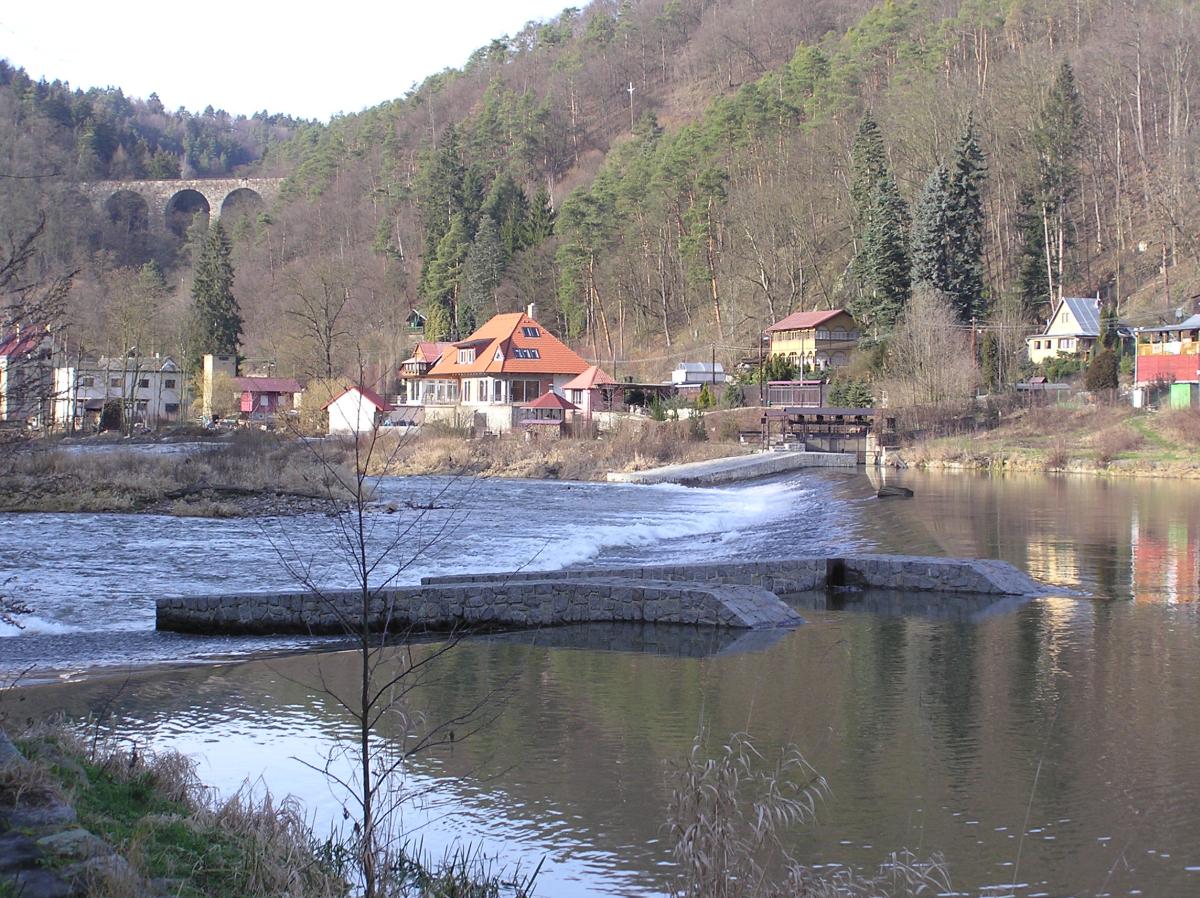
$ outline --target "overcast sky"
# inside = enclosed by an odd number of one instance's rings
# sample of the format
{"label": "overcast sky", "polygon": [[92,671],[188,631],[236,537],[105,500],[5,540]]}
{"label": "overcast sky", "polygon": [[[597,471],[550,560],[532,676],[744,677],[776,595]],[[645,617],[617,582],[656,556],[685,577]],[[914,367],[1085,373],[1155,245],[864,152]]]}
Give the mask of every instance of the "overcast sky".
{"label": "overcast sky", "polygon": [[182,106],[198,112],[208,105],[247,115],[263,109],[324,120],[339,112],[354,112],[401,95],[413,84],[442,69],[461,65],[473,50],[504,34],[515,34],[529,20],[546,20],[570,4],[564,0],[348,0],[309,6],[299,3],[229,2],[187,3],[143,0],[39,2],[14,0],[0,7],[0,57],[26,69],[32,78],[65,79],[74,87],[117,86],[131,96],[145,98],[155,91],[169,110]]}

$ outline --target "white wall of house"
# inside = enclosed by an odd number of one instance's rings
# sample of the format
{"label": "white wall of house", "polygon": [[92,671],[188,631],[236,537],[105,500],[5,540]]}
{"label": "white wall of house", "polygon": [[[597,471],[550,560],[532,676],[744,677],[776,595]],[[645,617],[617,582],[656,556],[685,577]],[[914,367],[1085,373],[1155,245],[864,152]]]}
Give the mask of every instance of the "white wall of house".
{"label": "white wall of house", "polygon": [[133,421],[153,426],[181,420],[183,415],[182,400],[184,393],[183,374],[170,359],[144,359],[125,362],[111,360],[106,363],[84,363],[55,367],[54,372],[54,421],[61,427],[81,422],[86,416],[88,402],[102,404],[109,401],[122,401]]}
{"label": "white wall of house", "polygon": [[356,435],[370,432],[375,426],[377,415],[381,410],[370,400],[354,389],[350,389],[331,402],[327,409],[329,418],[328,431],[329,435]]}

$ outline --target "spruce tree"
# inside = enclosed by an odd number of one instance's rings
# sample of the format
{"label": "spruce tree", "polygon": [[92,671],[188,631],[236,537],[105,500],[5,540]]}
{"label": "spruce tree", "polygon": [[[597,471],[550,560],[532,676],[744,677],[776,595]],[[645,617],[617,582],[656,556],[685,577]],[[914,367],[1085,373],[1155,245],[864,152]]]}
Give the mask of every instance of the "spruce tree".
{"label": "spruce tree", "polygon": [[[490,215],[483,215],[476,237],[466,254],[462,278],[463,284],[460,305],[460,323],[464,331],[473,330],[475,325],[489,314],[488,308],[495,305],[495,294],[506,265],[505,251],[497,224]],[[464,318],[470,318],[472,325],[464,324]]]}
{"label": "spruce tree", "polygon": [[852,314],[873,339],[878,340],[889,336],[911,294],[911,266],[908,244],[910,222],[907,207],[890,172],[886,171],[876,189],[869,211],[860,256],[863,290],[851,308]]}
{"label": "spruce tree", "polygon": [[984,227],[982,190],[986,175],[986,163],[975,133],[973,115],[969,114],[962,133],[955,145],[948,174],[946,212],[947,239],[946,243],[948,259],[945,291],[961,322],[965,323],[984,312]]}
{"label": "spruce tree", "polygon": [[219,220],[213,226],[204,242],[195,268],[192,292],[193,302],[193,363],[198,366],[200,357],[207,353],[219,356],[236,356],[243,324],[239,307],[233,292],[234,271],[231,259],[231,244]]}
{"label": "spruce tree", "polygon": [[865,228],[876,191],[881,180],[888,169],[884,141],[878,125],[870,114],[866,113],[861,120],[851,151],[851,167],[852,171],[851,192],[856,232],[860,233]]}
{"label": "spruce tree", "polygon": [[927,179],[916,207],[912,231],[912,279],[914,286],[927,286],[943,294],[950,293],[950,272],[951,258],[949,214],[949,178],[945,165],[938,165]]}

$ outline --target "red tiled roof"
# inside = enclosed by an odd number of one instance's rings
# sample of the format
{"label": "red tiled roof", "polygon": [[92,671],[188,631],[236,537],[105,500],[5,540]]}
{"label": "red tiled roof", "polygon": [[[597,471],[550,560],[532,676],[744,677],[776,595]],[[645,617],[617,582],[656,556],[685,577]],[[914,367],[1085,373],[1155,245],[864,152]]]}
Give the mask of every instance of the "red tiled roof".
{"label": "red tiled roof", "polygon": [[589,390],[599,386],[617,384],[614,379],[596,365],[592,365],[584,372],[563,385],[563,389],[580,390]]}
{"label": "red tiled roof", "polygon": [[525,405],[524,408],[535,409],[543,409],[578,410],[578,407],[564,398],[553,392],[547,392],[538,397],[536,400]]}
{"label": "red tiled roof", "polygon": [[332,397],[326,404],[322,406],[322,410],[327,410],[332,404],[343,396],[353,391],[359,392],[361,396],[374,405],[381,411],[392,411],[392,406],[376,393],[368,388],[357,385],[351,385],[340,393]]}
{"label": "red tiled roof", "polygon": [[449,347],[454,345],[449,342],[421,341],[414,352],[413,358],[431,364],[437,361]]}
{"label": "red tiled roof", "polygon": [[11,333],[0,340],[0,356],[16,357],[29,353],[37,347],[45,337],[45,333],[36,332],[22,336],[16,332]]}
{"label": "red tiled roof", "polygon": [[[455,345],[463,347],[478,346],[474,362],[460,365],[456,353],[444,353],[438,363],[428,372],[429,377],[457,377],[482,374],[535,374],[544,375],[567,374],[575,375],[583,373],[588,367],[588,363],[526,314],[519,312],[495,316],[464,340]],[[516,349],[537,351],[538,358],[517,358]],[[539,336],[531,337],[523,333],[523,328],[536,328]]]}
{"label": "red tiled roof", "polygon": [[795,312],[767,328],[767,332],[772,332],[788,330],[798,330],[814,328],[831,319],[846,312],[842,309],[836,309],[825,311]]}
{"label": "red tiled roof", "polygon": [[296,380],[287,378],[246,376],[232,377],[232,384],[239,390],[260,393],[301,393],[303,389]]}

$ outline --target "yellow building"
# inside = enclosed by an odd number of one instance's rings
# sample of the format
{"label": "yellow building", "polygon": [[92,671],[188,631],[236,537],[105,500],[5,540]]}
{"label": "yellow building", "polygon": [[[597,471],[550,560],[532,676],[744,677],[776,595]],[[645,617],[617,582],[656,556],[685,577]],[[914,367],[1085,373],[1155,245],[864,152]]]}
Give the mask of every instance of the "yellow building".
{"label": "yellow building", "polygon": [[855,319],[843,309],[825,311],[797,312],[784,318],[767,329],[770,339],[770,354],[783,356],[796,365],[819,369],[844,366],[849,363],[851,353],[857,345],[860,336]]}
{"label": "yellow building", "polygon": [[1093,298],[1063,298],[1058,304],[1043,333],[1026,338],[1029,359],[1036,365],[1061,353],[1069,355],[1086,355],[1091,352],[1100,335],[1100,300]]}

